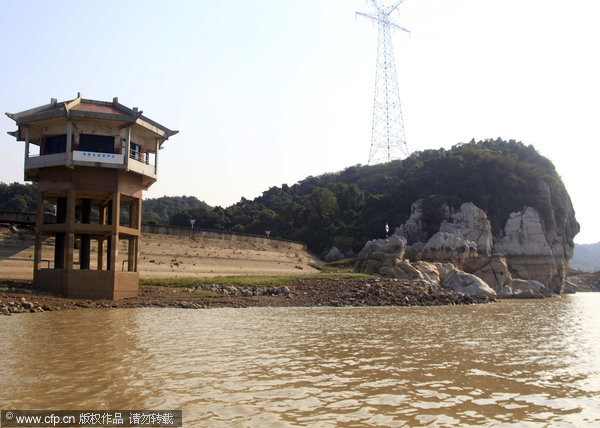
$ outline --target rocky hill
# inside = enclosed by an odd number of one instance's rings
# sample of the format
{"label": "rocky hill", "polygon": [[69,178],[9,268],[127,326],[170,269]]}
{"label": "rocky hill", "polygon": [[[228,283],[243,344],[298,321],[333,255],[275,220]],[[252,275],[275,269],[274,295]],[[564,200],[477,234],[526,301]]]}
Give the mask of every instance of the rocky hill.
{"label": "rocky hill", "polygon": [[596,272],[600,271],[600,242],[595,244],[576,244],[574,251],[573,258],[571,259],[570,266],[573,269],[580,270],[586,272]]}
{"label": "rocky hill", "polygon": [[[466,292],[498,295],[504,297],[537,297],[574,290],[565,282],[574,249],[573,237],[580,231],[568,193],[549,161],[538,159],[530,165],[534,170],[549,162],[536,174],[525,175],[528,180],[518,194],[509,195],[508,192],[518,192],[510,183],[510,179],[521,180],[506,171],[499,173],[497,168],[502,165],[513,165],[522,162],[511,144],[494,142],[493,146],[506,150],[502,155],[514,160],[507,163],[495,156],[493,162],[483,162],[490,170],[490,175],[499,178],[494,186],[486,185],[478,187],[478,193],[457,189],[444,194],[434,194],[414,201],[409,218],[396,228],[392,239],[370,241],[360,253],[358,271],[376,273],[398,278],[421,277],[425,280],[443,284],[450,281],[447,286]],[[473,201],[463,201],[459,207],[453,203],[460,194],[472,197]],[[421,261],[414,266],[401,259],[406,250],[411,258]],[[468,149],[478,151],[490,146],[478,142]],[[512,211],[507,208],[516,206],[517,200],[523,204]],[[465,175],[465,182],[477,186]],[[533,152],[529,151],[527,155],[534,159]]]}
{"label": "rocky hill", "polygon": [[577,292],[600,292],[600,271],[593,273],[585,272],[576,270],[572,270],[569,274],[568,281]]}
{"label": "rocky hill", "polygon": [[406,159],[377,165],[356,165],[339,172],[307,178],[291,186],[272,187],[254,200],[241,199],[238,203],[226,208],[195,209],[182,212],[171,218],[171,224],[186,226],[190,218],[197,218],[196,227],[211,228],[262,234],[268,229],[273,236],[306,242],[310,250],[324,256],[333,245],[346,255],[357,253],[369,239],[385,237],[385,225],[389,224],[392,229],[406,222],[411,215],[411,205],[419,199],[423,200],[422,232],[429,238],[439,230],[440,222],[445,219],[444,205],[458,211],[464,202],[471,202],[486,213],[494,236],[500,236],[511,213],[520,212],[526,207],[534,208],[544,225],[548,240],[555,242],[549,235],[563,235],[568,242],[578,229],[575,222],[568,195],[552,163],[537,152],[533,147],[514,141],[504,141],[499,139],[458,144],[450,149],[428,150],[414,153]]}

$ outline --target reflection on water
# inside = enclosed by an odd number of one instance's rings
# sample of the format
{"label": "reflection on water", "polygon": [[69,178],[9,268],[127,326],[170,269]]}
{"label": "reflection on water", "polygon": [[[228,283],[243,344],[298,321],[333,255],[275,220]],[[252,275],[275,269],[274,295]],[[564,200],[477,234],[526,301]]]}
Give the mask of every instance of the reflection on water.
{"label": "reflection on water", "polygon": [[480,306],[411,308],[270,308],[193,310],[170,309],[92,310],[18,315],[0,318],[1,365],[0,400],[4,408],[55,409],[166,409],[183,409],[186,426],[343,425],[355,424],[392,426],[430,424],[587,424],[600,423],[600,333],[599,294],[585,294],[541,301],[512,301]]}

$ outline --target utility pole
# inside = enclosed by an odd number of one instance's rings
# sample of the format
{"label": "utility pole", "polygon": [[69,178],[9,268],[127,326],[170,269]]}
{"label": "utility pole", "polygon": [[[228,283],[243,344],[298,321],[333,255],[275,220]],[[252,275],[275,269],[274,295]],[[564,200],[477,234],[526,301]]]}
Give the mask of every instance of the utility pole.
{"label": "utility pole", "polygon": [[371,13],[361,12],[355,12],[359,15],[370,19],[378,24],[378,43],[373,110],[372,135],[368,164],[387,162],[409,156],[405,133],[392,43],[391,30],[396,29],[409,33],[407,29],[390,20],[390,15],[405,0],[401,0],[390,6],[385,6],[376,0],[370,0],[377,11]]}

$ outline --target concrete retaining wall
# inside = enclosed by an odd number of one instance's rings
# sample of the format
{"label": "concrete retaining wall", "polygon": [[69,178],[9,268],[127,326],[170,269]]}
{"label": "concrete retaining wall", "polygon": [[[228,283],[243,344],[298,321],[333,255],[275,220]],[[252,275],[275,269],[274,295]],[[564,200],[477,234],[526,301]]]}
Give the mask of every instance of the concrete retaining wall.
{"label": "concrete retaining wall", "polygon": [[142,224],[142,233],[162,234],[186,236],[193,236],[197,239],[212,239],[230,241],[249,242],[276,247],[281,247],[300,250],[306,250],[306,244],[300,242],[287,240],[278,238],[271,238],[264,236],[211,230],[197,229],[192,230],[190,227],[184,227],[154,224]]}

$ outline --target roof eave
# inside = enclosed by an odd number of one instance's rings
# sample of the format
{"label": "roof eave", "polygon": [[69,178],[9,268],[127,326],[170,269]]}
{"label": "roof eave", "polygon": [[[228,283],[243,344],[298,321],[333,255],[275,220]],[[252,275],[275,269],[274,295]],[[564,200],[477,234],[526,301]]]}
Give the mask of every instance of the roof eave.
{"label": "roof eave", "polygon": [[5,114],[10,118],[16,122],[23,117],[47,110],[53,108],[55,108],[58,104],[56,99],[52,98],[50,103],[48,104],[37,107],[20,112],[16,113],[10,113],[6,112]]}

